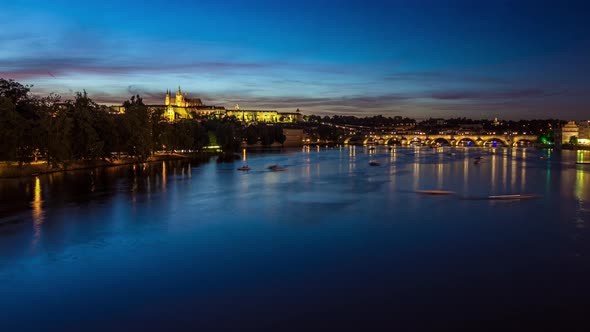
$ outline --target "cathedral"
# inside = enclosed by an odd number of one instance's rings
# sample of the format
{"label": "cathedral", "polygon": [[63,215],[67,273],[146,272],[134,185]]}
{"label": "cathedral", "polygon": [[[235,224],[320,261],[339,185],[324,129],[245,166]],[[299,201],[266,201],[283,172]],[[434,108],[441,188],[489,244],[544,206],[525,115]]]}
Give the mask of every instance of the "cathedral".
{"label": "cathedral", "polygon": [[175,98],[174,102],[172,102],[171,97],[171,93],[169,89],[166,93],[165,105],[167,106],[188,107],[199,106],[203,106],[202,102],[200,98],[187,98],[186,92],[184,95],[182,94],[180,86],[179,85]]}

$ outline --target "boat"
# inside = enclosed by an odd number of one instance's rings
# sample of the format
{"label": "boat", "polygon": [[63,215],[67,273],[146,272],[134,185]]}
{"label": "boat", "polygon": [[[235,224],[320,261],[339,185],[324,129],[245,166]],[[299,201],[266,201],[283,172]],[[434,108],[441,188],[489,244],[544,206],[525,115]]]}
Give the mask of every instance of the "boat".
{"label": "boat", "polygon": [[548,160],[548,157],[545,156],[541,156],[540,159],[543,160]]}
{"label": "boat", "polygon": [[244,165],[242,166],[237,168],[237,170],[242,171],[249,171],[250,169],[250,167],[246,165]]}
{"label": "boat", "polygon": [[369,164],[371,166],[380,166],[380,163],[376,161],[370,161]]}
{"label": "boat", "polygon": [[581,165],[590,165],[590,162],[576,162],[576,164]]}
{"label": "boat", "polygon": [[480,156],[473,158],[476,160],[481,160],[484,158]]}
{"label": "boat", "polygon": [[268,167],[269,170],[276,171],[286,171],[287,169],[288,168],[277,166],[279,165],[272,165]]}
{"label": "boat", "polygon": [[452,191],[440,190],[416,190],[415,192],[419,194],[428,195],[453,195],[456,193]]}

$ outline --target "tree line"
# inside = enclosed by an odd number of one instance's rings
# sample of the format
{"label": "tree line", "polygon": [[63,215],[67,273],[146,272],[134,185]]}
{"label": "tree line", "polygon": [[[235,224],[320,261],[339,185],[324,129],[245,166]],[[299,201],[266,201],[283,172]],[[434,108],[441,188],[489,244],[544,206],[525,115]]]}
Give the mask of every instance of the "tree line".
{"label": "tree line", "polygon": [[259,141],[265,146],[275,142],[283,143],[285,139],[280,126],[257,124],[245,127],[235,118],[225,118],[205,117],[167,122],[163,116],[165,109],[146,105],[140,96],[133,96],[123,103],[126,112],[119,114],[113,113],[110,108],[96,103],[84,92],[78,92],[73,100],[64,100],[54,94],[44,97],[33,96],[30,92],[31,86],[0,78],[0,161],[17,161],[20,165],[41,159],[55,168],[72,161],[110,160],[124,154],[140,160],[145,160],[158,151],[169,151],[189,150],[199,152],[209,145],[217,145],[226,152],[238,151],[243,141],[253,144]]}

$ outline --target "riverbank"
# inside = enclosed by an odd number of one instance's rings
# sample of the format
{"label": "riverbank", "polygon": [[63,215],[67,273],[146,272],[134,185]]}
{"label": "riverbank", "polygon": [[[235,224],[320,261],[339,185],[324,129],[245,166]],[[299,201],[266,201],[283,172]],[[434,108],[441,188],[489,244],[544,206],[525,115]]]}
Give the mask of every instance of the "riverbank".
{"label": "riverbank", "polygon": [[111,167],[141,163],[146,163],[174,160],[188,160],[198,162],[208,162],[211,157],[218,155],[218,153],[208,152],[183,154],[173,153],[168,153],[156,154],[145,161],[130,157],[118,159],[110,160],[82,161],[76,161],[70,162],[65,165],[55,168],[49,166],[46,161],[33,163],[20,166],[15,162],[0,162],[0,179],[18,178],[34,176],[44,174],[95,168]]}

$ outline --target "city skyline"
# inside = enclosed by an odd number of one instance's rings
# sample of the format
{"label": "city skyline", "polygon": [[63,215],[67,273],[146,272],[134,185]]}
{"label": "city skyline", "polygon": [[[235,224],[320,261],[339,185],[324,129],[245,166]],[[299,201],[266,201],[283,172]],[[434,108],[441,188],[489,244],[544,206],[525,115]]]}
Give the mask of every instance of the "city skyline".
{"label": "city skyline", "polygon": [[87,12],[88,3],[73,4],[66,2],[16,1],[6,5],[0,16],[0,39],[4,46],[0,52],[0,77],[34,85],[32,92],[41,95],[54,92],[67,98],[84,88],[98,103],[119,104],[131,95],[140,94],[147,103],[162,102],[168,89],[180,86],[192,97],[200,98],[207,104],[293,111],[298,108],[309,114],[370,116],[449,117],[522,119],[541,118],[584,119],[589,117],[590,101],[588,90],[590,45],[586,37],[589,29],[584,21],[585,4],[544,5],[538,2],[520,2],[516,4],[472,4],[456,1],[448,3],[422,1],[418,4],[401,1],[385,4],[378,2],[359,2],[303,1],[288,5],[262,1],[251,2],[227,1],[223,3],[177,1],[167,4],[156,1],[122,3],[113,1],[92,2],[95,11]]}

